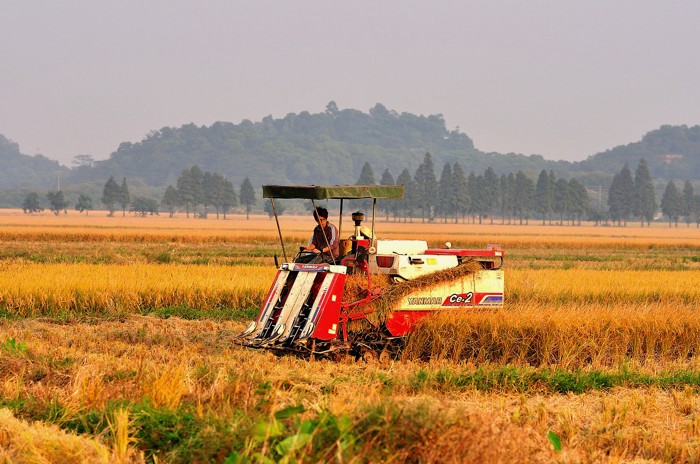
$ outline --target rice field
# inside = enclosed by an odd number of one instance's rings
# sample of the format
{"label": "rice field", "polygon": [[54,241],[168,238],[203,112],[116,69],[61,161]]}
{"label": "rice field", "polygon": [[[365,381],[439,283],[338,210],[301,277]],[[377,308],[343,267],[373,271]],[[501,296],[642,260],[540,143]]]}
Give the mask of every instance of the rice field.
{"label": "rice field", "polygon": [[[232,339],[254,315],[275,272],[272,255],[283,255],[273,221],[263,217],[198,220],[182,218],[108,218],[96,211],[87,216],[26,215],[16,211],[0,211],[0,462],[686,462],[700,460],[700,312],[700,230],[661,225],[639,228],[493,225],[378,222],[378,237],[424,239],[433,247],[450,240],[454,247],[477,248],[497,242],[506,250],[506,304],[502,310],[472,314],[449,314],[426,321],[407,342],[403,358],[386,366],[306,360],[239,348]],[[281,217],[287,255],[307,239],[312,225],[309,218]],[[344,222],[342,236],[351,234]]]}

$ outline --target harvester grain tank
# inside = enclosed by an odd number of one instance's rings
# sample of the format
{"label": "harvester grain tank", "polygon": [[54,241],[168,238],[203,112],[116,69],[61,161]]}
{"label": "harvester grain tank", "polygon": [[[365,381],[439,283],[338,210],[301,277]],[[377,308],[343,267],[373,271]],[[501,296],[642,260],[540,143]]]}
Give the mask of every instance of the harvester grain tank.
{"label": "harvester grain tank", "polygon": [[[375,223],[377,199],[402,199],[404,187],[375,185],[355,186],[287,186],[265,185],[262,197],[270,199],[278,230],[284,258],[256,318],[238,338],[245,346],[299,354],[336,358],[349,355],[366,359],[387,360],[399,353],[405,338],[422,318],[445,311],[470,311],[503,306],[504,275],[502,268],[504,252],[494,245],[478,250],[443,248],[430,248],[424,240],[388,240],[376,238]],[[353,233],[347,240],[341,241],[341,256],[336,260],[325,263],[308,263],[310,256],[301,251],[290,260],[287,255],[274,200],[293,199],[310,199],[315,210],[318,200],[340,200],[339,234],[342,238],[343,200],[372,199],[372,227],[363,226],[364,214],[358,212],[352,213]]]}

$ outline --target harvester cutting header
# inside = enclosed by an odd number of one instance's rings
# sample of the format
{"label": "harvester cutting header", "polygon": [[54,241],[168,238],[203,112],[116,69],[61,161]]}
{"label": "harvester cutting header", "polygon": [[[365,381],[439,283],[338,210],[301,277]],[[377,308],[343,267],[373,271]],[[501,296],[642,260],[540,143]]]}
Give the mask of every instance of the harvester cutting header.
{"label": "harvester cutting header", "polygon": [[[303,355],[336,358],[348,355],[369,360],[387,361],[399,353],[405,338],[422,318],[442,311],[500,307],[503,303],[504,276],[502,268],[504,252],[496,245],[480,250],[430,248],[424,240],[393,240],[377,239],[375,233],[376,204],[378,199],[398,199],[403,197],[404,186],[363,185],[349,186],[283,186],[265,185],[262,197],[270,199],[281,243],[284,260],[264,300],[258,316],[238,338],[247,346]],[[274,199],[310,199],[315,212],[319,209],[316,200],[340,200],[339,236],[343,237],[343,200],[372,199],[372,219],[370,228],[363,225],[364,213],[352,212],[353,232],[347,240],[340,240],[340,255],[318,263],[317,254],[299,251],[290,262],[287,255]]]}

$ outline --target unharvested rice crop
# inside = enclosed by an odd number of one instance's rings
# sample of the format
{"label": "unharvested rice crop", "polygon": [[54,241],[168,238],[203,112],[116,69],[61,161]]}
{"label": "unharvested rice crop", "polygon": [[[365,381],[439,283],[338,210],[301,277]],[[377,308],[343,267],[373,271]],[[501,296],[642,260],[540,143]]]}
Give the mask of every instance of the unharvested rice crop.
{"label": "unharvested rice crop", "polygon": [[0,310],[13,316],[30,317],[36,316],[65,317],[97,316],[120,317],[143,310],[179,306],[207,309],[224,308],[248,308],[258,305],[266,289],[265,283],[270,282],[276,270],[272,267],[252,266],[243,268],[227,266],[169,266],[145,264],[131,265],[107,265],[73,264],[68,266],[55,264],[31,264],[12,262],[0,264]]}
{"label": "unharvested rice crop", "polygon": [[506,304],[502,310],[491,312],[452,312],[424,320],[410,338],[405,353],[408,358],[435,358],[482,363],[548,365],[569,369],[587,366],[613,366],[632,360],[644,363],[686,361],[700,353],[700,285],[700,271],[617,271],[580,270],[509,270],[506,288]]}
{"label": "unharvested rice crop", "polygon": [[423,320],[409,340],[404,354],[409,358],[444,359],[459,362],[490,363],[557,367],[567,369],[576,369],[590,365],[594,367],[610,367],[633,361],[643,363],[684,362],[700,354],[700,315],[695,304],[679,306],[653,302],[641,304],[617,304],[588,306],[574,303],[547,308],[539,304],[517,305],[517,309],[475,314],[450,313]]}
{"label": "unharvested rice crop", "polygon": [[508,269],[506,281],[506,300],[515,303],[540,303],[544,312],[548,305],[560,303],[599,304],[604,306],[617,304],[624,305],[638,303],[642,305],[652,302],[664,303],[672,308],[676,304],[693,304],[700,305],[700,271],[696,270],[689,271],[631,270],[624,271],[614,270],[538,270]]}

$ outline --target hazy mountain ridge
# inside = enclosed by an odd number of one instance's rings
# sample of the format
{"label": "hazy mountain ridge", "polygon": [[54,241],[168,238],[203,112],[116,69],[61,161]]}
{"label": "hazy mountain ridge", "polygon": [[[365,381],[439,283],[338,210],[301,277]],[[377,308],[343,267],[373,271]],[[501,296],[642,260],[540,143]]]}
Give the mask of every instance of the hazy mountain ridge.
{"label": "hazy mountain ridge", "polygon": [[279,120],[269,116],[258,122],[244,121],[239,124],[221,121],[208,126],[185,125],[178,128],[165,127],[150,134],[139,143],[122,143],[108,160],[96,162],[92,169],[72,172],[71,181],[82,182],[110,176],[143,179],[146,184],[156,186],[172,184],[183,169],[196,164],[203,170],[221,173],[236,184],[248,176],[255,185],[266,183],[354,183],[364,163],[369,161],[378,179],[387,167],[395,177],[406,167],[413,173],[426,152],[430,152],[438,163],[459,161],[466,170],[483,171],[490,165],[498,172],[523,170],[535,172],[543,169],[566,170],[571,163],[546,160],[536,155],[485,153],[475,149],[472,141],[467,135],[456,130],[448,130],[441,115],[420,116],[388,110],[379,103],[367,113],[352,109],[338,110],[331,101],[323,113],[291,113]]}
{"label": "hazy mountain ridge", "polygon": [[29,156],[21,153],[17,144],[0,134],[0,188],[6,189],[11,188],[46,188],[56,185],[60,175],[65,175],[69,170],[61,165],[56,161],[48,159],[42,155]]}
{"label": "hazy mountain ridge", "polygon": [[129,179],[130,184],[161,188],[174,183],[182,170],[196,164],[204,171],[218,172],[237,185],[248,176],[255,186],[264,183],[355,183],[364,162],[369,161],[378,180],[386,167],[396,177],[406,167],[413,173],[427,151],[432,153],[438,175],[443,163],[459,161],[465,171],[483,172],[489,165],[499,174],[521,170],[535,177],[542,169],[554,171],[558,177],[577,177],[589,185],[606,185],[625,162],[634,170],[640,158],[645,157],[654,178],[699,180],[700,176],[700,126],[665,126],[647,133],[641,140],[593,155],[581,162],[553,161],[538,155],[487,153],[478,150],[469,136],[456,130],[448,130],[441,115],[420,116],[392,111],[378,104],[366,113],[352,109],[339,109],[332,101],[322,113],[291,113],[277,120],[269,116],[256,123],[246,120],[238,124],[218,122],[208,126],[184,125],[178,128],[167,127],[154,131],[137,143],[123,142],[108,159],[69,169],[41,155],[29,156],[20,153],[17,144],[0,135],[0,189],[43,189],[55,186],[59,173],[62,185],[92,184],[93,188],[111,176]]}
{"label": "hazy mountain ridge", "polygon": [[578,164],[577,168],[584,171],[602,171],[613,172],[618,171],[625,163],[629,164],[630,169],[634,169],[640,158],[645,158],[649,166],[651,175],[655,178],[687,180],[700,180],[700,125],[689,127],[685,125],[676,126],[664,125],[658,129],[646,133],[640,141],[619,146],[591,156]]}

